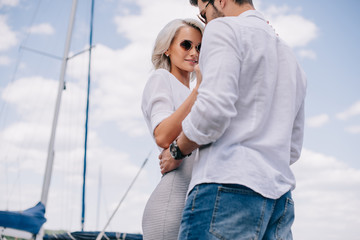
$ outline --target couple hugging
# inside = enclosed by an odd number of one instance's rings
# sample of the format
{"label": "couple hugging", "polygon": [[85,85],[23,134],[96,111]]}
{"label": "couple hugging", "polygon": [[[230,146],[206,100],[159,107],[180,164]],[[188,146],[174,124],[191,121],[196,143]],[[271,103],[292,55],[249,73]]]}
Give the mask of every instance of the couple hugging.
{"label": "couple hugging", "polygon": [[[199,7],[199,17],[206,27],[201,22],[191,19],[176,19],[167,24],[157,36],[152,56],[152,62],[155,70],[149,78],[144,89],[142,101],[142,109],[145,120],[152,136],[162,151],[159,157],[160,171],[164,175],[147,203],[143,216],[143,240],[228,239],[232,240],[251,239],[292,239],[291,226],[294,220],[294,204],[290,193],[295,187],[295,178],[289,166],[299,159],[302,146],[304,123],[304,101],[306,89],[306,77],[289,46],[280,39],[264,18],[262,14],[256,11],[251,0],[190,0],[190,4]],[[190,90],[190,81],[196,77],[196,85]]]}

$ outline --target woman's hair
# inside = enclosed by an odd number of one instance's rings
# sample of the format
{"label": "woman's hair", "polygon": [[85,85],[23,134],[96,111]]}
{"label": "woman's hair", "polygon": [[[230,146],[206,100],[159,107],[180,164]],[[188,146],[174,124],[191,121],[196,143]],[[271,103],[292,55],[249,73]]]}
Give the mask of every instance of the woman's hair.
{"label": "woman's hair", "polygon": [[[254,6],[252,0],[235,0],[236,3],[240,5],[246,3],[248,3],[252,5],[253,6]],[[198,0],[189,0],[190,4],[194,6],[198,6]],[[208,0],[202,0],[202,2],[211,2],[209,3],[214,4],[214,1]]]}
{"label": "woman's hair", "polygon": [[152,54],[152,62],[155,69],[163,68],[169,71],[171,66],[170,58],[165,55],[165,52],[168,50],[174,39],[177,35],[180,28],[185,27],[192,27],[200,31],[202,36],[204,28],[202,24],[198,21],[193,19],[175,19],[167,24],[159,33],[156,39],[154,47]]}

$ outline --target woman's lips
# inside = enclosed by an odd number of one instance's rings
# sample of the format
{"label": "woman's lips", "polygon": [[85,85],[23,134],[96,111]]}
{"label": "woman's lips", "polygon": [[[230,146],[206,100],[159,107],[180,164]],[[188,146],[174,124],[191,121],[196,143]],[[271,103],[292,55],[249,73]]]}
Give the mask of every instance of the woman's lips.
{"label": "woman's lips", "polygon": [[197,64],[199,62],[196,60],[186,60],[188,59],[184,60],[187,61],[193,64]]}

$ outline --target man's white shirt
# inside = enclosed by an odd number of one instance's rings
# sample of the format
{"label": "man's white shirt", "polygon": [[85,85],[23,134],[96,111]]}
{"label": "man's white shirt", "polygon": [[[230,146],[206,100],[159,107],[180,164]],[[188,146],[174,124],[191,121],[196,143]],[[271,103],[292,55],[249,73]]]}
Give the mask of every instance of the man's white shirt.
{"label": "man's white shirt", "polygon": [[184,134],[191,140],[200,145],[207,145],[200,151],[199,158],[195,161],[189,191],[197,184],[208,183],[240,184],[248,187],[266,197],[276,199],[288,191],[295,189],[295,178],[289,166],[299,158],[303,140],[304,116],[304,101],[306,90],[306,76],[298,64],[291,48],[281,40],[267,23],[262,14],[254,10],[249,10],[236,17],[228,17],[218,18],[210,22],[205,29],[199,63],[203,78],[197,99],[191,111],[182,124]]}

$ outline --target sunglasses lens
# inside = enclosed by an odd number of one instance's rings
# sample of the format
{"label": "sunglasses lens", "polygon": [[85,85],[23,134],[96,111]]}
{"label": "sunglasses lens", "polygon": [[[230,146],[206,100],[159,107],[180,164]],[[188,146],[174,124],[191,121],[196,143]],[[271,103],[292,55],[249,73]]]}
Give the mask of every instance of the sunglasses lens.
{"label": "sunglasses lens", "polygon": [[190,41],[186,40],[184,40],[184,41],[180,43],[180,45],[184,50],[189,51],[192,47],[192,43]]}
{"label": "sunglasses lens", "polygon": [[200,52],[201,48],[201,44],[197,45],[196,48],[197,52]]}

